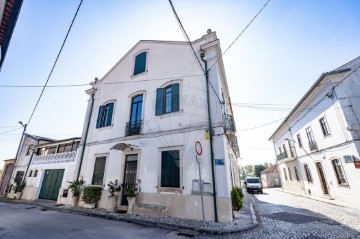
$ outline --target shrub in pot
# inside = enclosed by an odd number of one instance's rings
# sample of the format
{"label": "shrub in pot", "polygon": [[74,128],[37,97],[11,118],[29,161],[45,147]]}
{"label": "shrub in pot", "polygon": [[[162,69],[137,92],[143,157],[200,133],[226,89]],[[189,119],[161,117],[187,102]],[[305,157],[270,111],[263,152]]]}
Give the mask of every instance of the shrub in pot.
{"label": "shrub in pot", "polygon": [[102,189],[102,187],[94,186],[88,186],[83,189],[83,193],[82,198],[85,203],[84,206],[86,208],[95,208],[96,203],[100,200]]}
{"label": "shrub in pot", "polygon": [[15,183],[15,187],[14,188],[16,196],[16,199],[21,199],[23,189],[26,187],[26,182],[21,180],[22,179],[16,179],[14,183]]}
{"label": "shrub in pot", "polygon": [[77,206],[78,205],[78,201],[81,191],[81,189],[83,185],[85,182],[83,179],[79,179],[69,182],[70,184],[68,188],[71,191],[72,195],[72,201],[71,205],[73,206]]}
{"label": "shrub in pot", "polygon": [[138,195],[138,191],[137,184],[127,183],[129,184],[125,184],[123,190],[124,188],[124,196],[126,196],[128,201],[128,209],[127,214],[132,214],[133,210],[133,207],[135,203],[136,197]]}
{"label": "shrub in pot", "polygon": [[236,219],[240,217],[240,215],[239,211],[242,207],[242,200],[243,194],[241,188],[235,187],[233,187],[231,191],[231,197],[232,203],[233,215]]}
{"label": "shrub in pot", "polygon": [[114,182],[110,181],[109,182],[107,185],[108,187],[109,196],[108,205],[108,210],[110,211],[114,211],[116,206],[117,197],[121,189],[121,186],[119,184],[117,178]]}

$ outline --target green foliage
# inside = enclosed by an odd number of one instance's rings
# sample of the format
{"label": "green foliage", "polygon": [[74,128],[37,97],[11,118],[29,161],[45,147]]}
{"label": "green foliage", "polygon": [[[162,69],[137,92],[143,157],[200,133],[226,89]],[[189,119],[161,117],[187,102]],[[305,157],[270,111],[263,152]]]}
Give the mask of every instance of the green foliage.
{"label": "green foliage", "polygon": [[85,203],[95,203],[99,201],[101,196],[102,188],[97,186],[89,186],[84,188],[83,193],[82,199],[83,199]]}
{"label": "green foliage", "polygon": [[233,187],[231,191],[231,195],[232,205],[233,211],[239,211],[242,207],[243,205],[242,200],[243,196],[242,189],[237,187]]}
{"label": "green foliage", "polygon": [[68,188],[72,193],[73,196],[76,197],[80,195],[82,185],[86,182],[82,179],[78,179],[74,181],[68,181],[68,183],[70,183],[69,187]]}
{"label": "green foliage", "polygon": [[266,166],[264,165],[258,164],[260,165],[255,165],[254,174],[255,172],[255,177],[260,177],[260,173],[266,169],[268,167],[264,167]]}
{"label": "green foliage", "polygon": [[26,186],[26,182],[19,179],[16,179],[14,183],[15,183],[15,193],[19,192],[23,192],[22,191]]}
{"label": "green foliage", "polygon": [[130,184],[125,184],[124,189],[124,195],[127,197],[136,197],[138,194],[137,190],[138,192],[137,184],[133,184],[129,183]]}
{"label": "green foliage", "polygon": [[116,193],[120,191],[121,190],[121,186],[119,184],[117,178],[114,182],[110,181],[109,182],[107,185],[108,187],[108,191],[110,195],[110,196],[114,196],[115,194]]}

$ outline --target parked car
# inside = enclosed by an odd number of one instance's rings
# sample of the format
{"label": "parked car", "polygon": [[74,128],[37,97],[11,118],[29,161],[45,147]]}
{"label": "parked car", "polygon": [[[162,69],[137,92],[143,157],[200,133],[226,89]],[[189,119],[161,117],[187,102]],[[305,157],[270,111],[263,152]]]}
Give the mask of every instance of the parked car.
{"label": "parked car", "polygon": [[262,185],[260,179],[261,178],[255,177],[247,177],[245,180],[245,187],[248,193],[253,192],[258,192],[263,193]]}

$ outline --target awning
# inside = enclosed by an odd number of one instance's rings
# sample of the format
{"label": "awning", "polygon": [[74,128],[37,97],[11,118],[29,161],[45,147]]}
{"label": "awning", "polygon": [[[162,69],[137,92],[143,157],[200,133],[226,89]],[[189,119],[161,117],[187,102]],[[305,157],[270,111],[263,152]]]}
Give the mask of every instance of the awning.
{"label": "awning", "polygon": [[129,148],[132,149],[132,148],[141,149],[140,147],[135,145],[123,143],[119,143],[115,145],[109,150],[119,150],[123,151]]}

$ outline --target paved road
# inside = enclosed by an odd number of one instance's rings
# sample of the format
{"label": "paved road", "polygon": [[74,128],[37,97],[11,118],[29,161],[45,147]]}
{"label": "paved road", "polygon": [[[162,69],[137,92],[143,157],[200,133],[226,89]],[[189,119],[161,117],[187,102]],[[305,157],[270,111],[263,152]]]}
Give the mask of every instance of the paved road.
{"label": "paved road", "polygon": [[51,211],[42,211],[38,208],[25,205],[17,205],[0,202],[0,238],[12,239],[33,238],[39,239],[46,238],[69,238],[73,239],[78,238],[84,238],[88,239],[95,238],[100,238],[104,239],[113,238],[171,238],[187,238],[177,235],[178,232],[169,230],[139,226],[131,223],[107,220],[104,219]]}
{"label": "paved road", "polygon": [[264,190],[264,194],[258,194],[252,195],[255,202],[255,207],[260,217],[260,226],[255,230],[245,233],[217,238],[227,238],[260,239],[264,238],[269,239],[339,239],[345,238],[349,239],[356,238],[360,238],[360,210],[336,206],[295,195],[290,194],[273,189]]}

